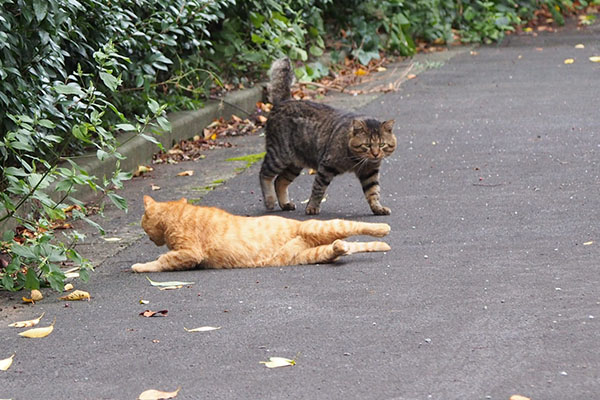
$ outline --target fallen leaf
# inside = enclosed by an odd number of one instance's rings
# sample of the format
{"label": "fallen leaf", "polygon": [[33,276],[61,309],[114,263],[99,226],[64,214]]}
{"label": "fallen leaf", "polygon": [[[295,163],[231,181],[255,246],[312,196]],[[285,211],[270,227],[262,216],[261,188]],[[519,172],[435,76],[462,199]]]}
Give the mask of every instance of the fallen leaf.
{"label": "fallen leaf", "polygon": [[593,241],[587,241],[589,242],[585,242],[582,244],[586,246],[589,245],[590,245],[594,243]]}
{"label": "fallen leaf", "polygon": [[146,310],[142,312],[139,315],[149,318],[150,317],[166,317],[168,313],[168,310],[153,311],[151,310]]}
{"label": "fallen leaf", "polygon": [[582,44],[576,44],[575,47],[577,49],[582,49],[586,47]]}
{"label": "fallen leaf", "polygon": [[185,170],[187,171],[183,171],[177,174],[177,176],[192,176],[194,172],[193,170]]}
{"label": "fallen leaf", "polygon": [[16,328],[30,327],[34,326],[38,324],[45,313],[44,311],[38,318],[30,320],[20,321],[14,322],[8,325],[10,327],[18,327]]}
{"label": "fallen leaf", "polygon": [[143,165],[139,165],[137,169],[133,174],[133,177],[138,177],[145,173],[153,171],[153,168],[148,166]]}
{"label": "fallen leaf", "polygon": [[600,62],[600,56],[593,56],[589,57],[589,59],[591,62],[595,62],[596,63]]}
{"label": "fallen leaf", "polygon": [[35,289],[31,290],[31,299],[34,301],[39,301],[43,299],[43,295],[42,294],[39,290]]}
{"label": "fallen leaf", "polygon": [[383,72],[387,70],[387,68],[383,67],[377,67],[376,71],[377,70],[379,72]]}
{"label": "fallen leaf", "polygon": [[258,117],[257,115],[257,118],[260,122],[264,124],[265,123],[266,123],[268,119],[264,116],[263,115],[259,115]]}
{"label": "fallen leaf", "polygon": [[221,329],[221,327],[204,326],[202,327],[201,327],[190,329],[184,327],[184,330],[188,332],[204,332]]}
{"label": "fallen leaf", "polygon": [[28,298],[23,296],[22,298],[23,302],[28,303],[34,303],[43,299],[43,295],[42,294],[39,290],[35,289],[33,289],[32,291],[31,289],[30,297]]}
{"label": "fallen leaf", "polygon": [[525,29],[524,27],[524,32],[531,32],[534,30],[530,27],[526,27]]}
{"label": "fallen leaf", "polygon": [[295,360],[279,357],[271,357],[270,356],[269,361],[261,361],[260,363],[265,365],[268,368],[274,368],[281,367],[292,366],[296,364]]}
{"label": "fallen leaf", "polygon": [[143,305],[149,304],[149,301],[147,300],[140,299],[139,302],[141,304],[145,304]]}
{"label": "fallen leaf", "polygon": [[179,289],[183,287],[182,285],[176,285],[172,286],[169,286],[159,287],[159,290],[163,291],[164,290],[172,290]]}
{"label": "fallen leaf", "polygon": [[509,400],[531,400],[530,398],[520,395],[512,395]]}
{"label": "fallen leaf", "polygon": [[50,326],[39,328],[35,328],[27,330],[23,332],[20,332],[19,335],[24,337],[31,338],[42,338],[48,336],[53,330],[53,329],[56,319],[55,319]]}
{"label": "fallen leaf", "polygon": [[159,187],[161,186],[159,186],[152,184],[151,186],[151,190],[154,191],[162,189]]}
{"label": "fallen leaf", "polygon": [[68,284],[65,284],[63,289],[65,290],[63,291],[69,291],[73,289],[74,288],[72,284],[71,283],[66,283]]}
{"label": "fallen leaf", "polygon": [[359,68],[359,69],[355,71],[355,74],[358,76],[363,76],[368,74],[368,71],[364,70],[363,68]]}
{"label": "fallen leaf", "polygon": [[161,287],[178,286],[189,285],[193,285],[195,282],[172,281],[159,282],[151,280],[151,279],[146,276],[147,280],[151,283],[152,286]]}
{"label": "fallen leaf", "polygon": [[408,74],[406,78],[409,80],[415,79],[417,76],[414,74]]}
{"label": "fallen leaf", "polygon": [[573,64],[575,60],[571,58],[566,59],[564,60],[564,64]]}
{"label": "fallen leaf", "polygon": [[1,371],[5,371],[9,369],[12,364],[15,353],[8,358],[1,360],[0,361],[0,369]]}
{"label": "fallen leaf", "polygon": [[122,238],[116,237],[103,237],[103,241],[104,240],[107,242],[117,242],[122,240]]}
{"label": "fallen leaf", "polygon": [[161,391],[153,389],[147,390],[143,392],[139,395],[138,400],[151,400],[170,399],[176,397],[181,388],[177,388],[177,390],[170,392]]}
{"label": "fallen leaf", "polygon": [[60,297],[59,298],[59,299],[69,301],[88,300],[88,302],[91,298],[90,294],[88,292],[80,290],[76,290],[67,295]]}
{"label": "fallen leaf", "polygon": [[78,278],[79,276],[79,272],[67,272],[69,273],[65,273],[65,278]]}

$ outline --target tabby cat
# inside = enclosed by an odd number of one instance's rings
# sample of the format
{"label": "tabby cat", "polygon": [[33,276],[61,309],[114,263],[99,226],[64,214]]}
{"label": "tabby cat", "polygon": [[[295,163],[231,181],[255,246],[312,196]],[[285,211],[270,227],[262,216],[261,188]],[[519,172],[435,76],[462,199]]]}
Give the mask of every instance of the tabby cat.
{"label": "tabby cat", "polygon": [[389,215],[392,211],[380,204],[380,193],[379,176],[382,159],[392,154],[396,147],[397,141],[392,131],[394,120],[382,122],[375,119],[336,109],[329,106],[309,101],[297,101],[291,99],[290,90],[293,79],[293,72],[288,58],[276,60],[271,69],[271,80],[268,88],[271,101],[274,105],[266,125],[266,155],[260,171],[260,181],[265,205],[268,210],[273,210],[277,199],[281,210],[295,210],[295,204],[291,202],[288,193],[288,186],[301,172],[303,168],[312,168],[317,172],[312,189],[311,196],[306,208],[306,214],[315,215],[320,212],[320,205],[329,184],[336,175],[348,172],[354,172],[360,181],[367,201],[373,213],[379,215]]}
{"label": "tabby cat", "polygon": [[178,201],[158,202],[148,196],[144,196],[145,213],[142,218],[142,227],[154,243],[159,246],[166,244],[170,251],[151,262],[134,264],[131,268],[136,272],[150,272],[191,269],[197,266],[208,268],[226,268],[276,266],[333,262],[340,256],[361,252],[389,251],[390,247],[384,242],[347,242],[341,239],[354,235],[366,235],[382,237],[388,234],[390,230],[389,225],[382,223],[367,223],[337,219],[325,221],[315,220],[300,221],[276,216],[246,217],[233,215],[218,208],[189,205],[184,197]]}

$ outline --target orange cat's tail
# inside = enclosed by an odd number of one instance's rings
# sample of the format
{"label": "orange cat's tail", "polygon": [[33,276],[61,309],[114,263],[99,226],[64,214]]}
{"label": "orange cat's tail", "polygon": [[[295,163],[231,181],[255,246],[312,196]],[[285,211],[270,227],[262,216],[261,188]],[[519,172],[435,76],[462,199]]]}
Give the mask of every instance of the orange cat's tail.
{"label": "orange cat's tail", "polygon": [[276,105],[286,100],[291,99],[291,86],[294,80],[294,73],[289,58],[285,57],[277,60],[272,65],[270,71],[270,82],[268,85],[268,94],[269,100],[272,104]]}

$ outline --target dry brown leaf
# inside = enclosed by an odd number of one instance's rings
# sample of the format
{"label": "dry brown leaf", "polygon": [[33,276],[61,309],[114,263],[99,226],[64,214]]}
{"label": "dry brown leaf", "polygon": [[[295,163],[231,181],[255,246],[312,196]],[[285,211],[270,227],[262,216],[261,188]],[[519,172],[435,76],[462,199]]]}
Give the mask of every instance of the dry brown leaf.
{"label": "dry brown leaf", "polygon": [[69,291],[73,289],[74,287],[71,283],[67,283],[68,284],[65,284],[63,289],[65,290],[63,291]]}
{"label": "dry brown leaf", "polygon": [[39,290],[35,289],[34,289],[32,290],[31,291],[31,296],[30,296],[33,301],[39,301],[43,299],[43,295],[42,294]]}
{"label": "dry brown leaf", "polygon": [[169,392],[161,391],[153,389],[147,390],[143,392],[139,395],[138,400],[151,400],[170,399],[176,397],[181,388],[177,388],[174,392]]}
{"label": "dry brown leaf", "polygon": [[266,123],[268,119],[264,116],[262,115],[258,115],[257,118],[259,122],[264,124],[265,123]]}
{"label": "dry brown leaf", "polygon": [[30,327],[34,326],[38,324],[45,313],[44,311],[38,318],[30,320],[20,321],[14,322],[8,325],[10,327],[18,327],[16,328]]}
{"label": "dry brown leaf", "polygon": [[152,317],[166,317],[168,314],[168,310],[153,311],[151,310],[146,310],[138,314],[147,318]]}
{"label": "dry brown leaf", "polygon": [[406,78],[409,80],[415,79],[417,76],[414,74],[408,74]]}
{"label": "dry brown leaf", "polygon": [[1,371],[5,371],[9,369],[12,364],[15,353],[8,358],[1,360],[0,361],[0,369]]}
{"label": "dry brown leaf", "polygon": [[188,170],[180,172],[176,175],[179,176],[191,176],[195,173],[194,172],[193,170]]}
{"label": "dry brown leaf", "polygon": [[60,297],[59,298],[59,299],[67,301],[90,300],[91,298],[90,294],[88,292],[80,290],[76,290],[67,295]]}

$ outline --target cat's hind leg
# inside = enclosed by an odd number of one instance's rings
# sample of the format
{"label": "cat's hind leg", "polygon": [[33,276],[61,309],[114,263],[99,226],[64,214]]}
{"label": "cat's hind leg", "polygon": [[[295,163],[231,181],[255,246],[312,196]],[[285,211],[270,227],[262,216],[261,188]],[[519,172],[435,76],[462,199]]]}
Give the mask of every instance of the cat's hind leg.
{"label": "cat's hind leg", "polygon": [[287,166],[281,161],[279,157],[272,152],[267,151],[259,174],[261,188],[266,209],[269,210],[273,210],[277,200],[277,195],[275,189],[274,180],[281,172],[285,170]]}
{"label": "cat's hind leg", "polygon": [[142,272],[158,272],[162,271],[185,270],[190,269],[198,265],[202,260],[202,256],[196,251],[184,249],[185,250],[178,250],[170,251],[158,257],[157,260],[145,263],[137,263],[131,266],[132,270],[139,273]]}
{"label": "cat's hind leg", "polygon": [[316,244],[324,244],[331,243],[337,239],[344,239],[350,236],[361,235],[367,235],[377,237],[382,237],[387,235],[391,229],[389,225],[384,223],[370,223],[338,219],[326,220],[325,221],[313,219],[301,222],[299,229],[299,234],[307,240]]}
{"label": "cat's hind leg", "polygon": [[279,204],[282,210],[295,210],[296,207],[294,203],[290,201],[288,192],[288,188],[291,182],[300,175],[303,167],[298,167],[291,165],[279,174],[275,180],[275,185],[274,183],[275,190]]}

